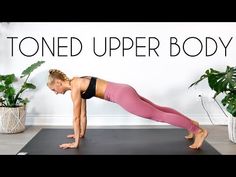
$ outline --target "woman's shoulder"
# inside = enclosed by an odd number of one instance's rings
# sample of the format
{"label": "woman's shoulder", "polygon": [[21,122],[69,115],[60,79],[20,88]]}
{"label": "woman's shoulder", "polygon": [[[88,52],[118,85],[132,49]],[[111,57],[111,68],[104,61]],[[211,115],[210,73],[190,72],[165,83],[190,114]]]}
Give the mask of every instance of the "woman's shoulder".
{"label": "woman's shoulder", "polygon": [[80,85],[81,82],[81,78],[77,76],[76,76],[74,77],[70,80],[70,82],[71,86],[78,85]]}
{"label": "woman's shoulder", "polygon": [[72,91],[75,87],[77,91],[78,87],[80,90],[84,90],[86,88],[90,81],[90,78],[82,77],[77,77],[79,76],[75,77],[72,78],[70,83],[72,87]]}
{"label": "woman's shoulder", "polygon": [[77,76],[76,76],[72,78],[71,81],[72,82],[79,82],[77,81],[81,80],[81,78]]}

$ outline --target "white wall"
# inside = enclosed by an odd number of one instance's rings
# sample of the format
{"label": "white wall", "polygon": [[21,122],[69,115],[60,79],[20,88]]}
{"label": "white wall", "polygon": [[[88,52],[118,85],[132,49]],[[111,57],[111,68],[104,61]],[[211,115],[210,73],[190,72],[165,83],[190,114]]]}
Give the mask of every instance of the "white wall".
{"label": "white wall", "polygon": [[[127,83],[135,87],[140,94],[160,105],[171,107],[198,121],[203,124],[211,124],[201,105],[198,96],[199,93],[203,94],[205,103],[213,119],[216,124],[226,124],[227,120],[217,106],[210,98],[213,92],[207,87],[207,82],[199,84],[200,85],[188,90],[188,86],[202,75],[206,69],[212,67],[223,71],[227,65],[234,66],[236,53],[235,48],[235,40],[236,23],[122,23],[50,23],[0,23],[0,74],[15,73],[18,77],[22,70],[37,60],[43,60],[47,62],[34,72],[30,80],[37,85],[37,90],[25,92],[25,96],[29,97],[31,101],[28,105],[27,124],[34,125],[72,125],[72,105],[69,92],[63,96],[54,94],[46,87],[47,73],[48,69],[53,68],[57,68],[67,73],[69,77],[87,75],[94,75],[110,81]],[[93,98],[87,101],[88,106],[88,125],[155,125],[160,123],[137,117],[128,113],[115,104],[97,98]],[[54,58],[45,48],[45,54],[42,58],[41,40],[43,36],[51,46],[53,38],[62,37],[76,37],[81,40],[83,46],[80,54],[75,57],[58,57],[56,50]],[[126,52],[123,58],[121,48],[112,52],[112,56],[97,57],[93,52],[93,36],[97,41],[96,51],[103,51],[104,37],[116,37],[122,40],[122,37],[131,37],[135,42],[135,37],[146,37],[146,39],[141,39],[138,45],[144,45],[147,47],[138,48],[138,53],[147,57],[136,57],[134,47]],[[203,49],[201,53],[195,57],[189,57],[183,51],[181,45],[181,51],[179,55],[175,57],[170,57],[170,37],[177,37],[179,44],[183,44],[184,40],[192,36],[196,37],[202,41]],[[26,57],[19,52],[19,42],[24,38],[29,36],[34,38],[39,41],[39,49],[38,53],[31,57]],[[160,45],[157,50],[159,58],[153,52],[149,58],[147,55],[148,37],[155,37],[159,39]],[[216,53],[212,56],[206,57],[205,53],[206,48],[205,41],[206,37],[214,38],[218,46]],[[31,40],[26,40],[21,43],[21,50],[28,54],[33,54],[38,46]],[[196,40],[192,40],[186,43],[185,49],[192,54],[196,54],[199,50],[201,46]],[[70,47],[70,42],[66,39],[61,41],[61,45],[68,45],[68,47],[60,50],[61,54],[69,55]],[[227,57],[221,43],[219,37],[226,43],[232,36],[233,38],[227,49]],[[11,40],[6,38],[14,36],[19,38],[14,41],[13,48],[14,55],[11,57]],[[208,42],[208,52],[213,52],[215,44]],[[77,43],[73,47],[74,52],[81,47]],[[129,40],[124,47],[132,45]],[[176,52],[176,45],[172,52]],[[114,42],[113,47],[118,43]],[[157,45],[155,42],[151,45]]]}

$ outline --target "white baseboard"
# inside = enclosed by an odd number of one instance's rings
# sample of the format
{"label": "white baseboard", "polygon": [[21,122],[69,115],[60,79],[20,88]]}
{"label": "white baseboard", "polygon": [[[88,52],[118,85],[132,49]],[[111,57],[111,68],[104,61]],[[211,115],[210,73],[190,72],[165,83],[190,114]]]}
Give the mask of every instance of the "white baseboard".
{"label": "white baseboard", "polygon": [[[149,126],[158,125],[168,125],[168,124],[151,120],[131,115],[119,115],[121,116],[115,115],[88,115],[87,118],[87,125],[90,126],[118,126],[125,125],[123,126],[130,125],[145,125]],[[31,114],[27,114],[26,119],[26,125],[44,125],[67,126],[71,126],[72,124],[72,115],[55,115]],[[212,125],[211,121],[209,119],[206,115],[187,115],[192,119],[193,119],[197,121],[202,125]],[[211,116],[212,121],[214,125],[227,125],[227,119],[225,116],[221,115],[213,115],[215,116]]]}

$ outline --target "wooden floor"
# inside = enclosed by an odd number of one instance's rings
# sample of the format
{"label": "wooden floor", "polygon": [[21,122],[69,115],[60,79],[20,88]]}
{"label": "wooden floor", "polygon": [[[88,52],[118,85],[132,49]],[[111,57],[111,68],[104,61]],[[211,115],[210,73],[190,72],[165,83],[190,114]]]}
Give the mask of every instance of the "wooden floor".
{"label": "wooden floor", "polygon": [[[39,132],[41,128],[70,128],[72,127],[51,126],[28,126],[24,132],[23,133],[15,134],[0,134],[0,155],[16,155],[25,144],[30,140]],[[207,142],[209,143],[218,151],[223,155],[236,155],[236,144],[232,143],[228,138],[227,126],[225,125],[206,125],[202,127],[204,127],[209,131],[209,135],[207,138]],[[143,126],[136,126],[108,127],[104,127],[98,126],[100,127],[87,127],[90,128],[149,128],[151,127]],[[150,128],[172,128],[174,127],[166,126],[157,126],[153,127]]]}

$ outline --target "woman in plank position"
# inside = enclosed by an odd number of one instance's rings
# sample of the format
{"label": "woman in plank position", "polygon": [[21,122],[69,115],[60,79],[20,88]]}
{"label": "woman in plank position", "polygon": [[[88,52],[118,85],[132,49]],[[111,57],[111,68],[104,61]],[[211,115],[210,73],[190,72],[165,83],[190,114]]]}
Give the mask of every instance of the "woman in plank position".
{"label": "woman in plank position", "polygon": [[198,122],[194,121],[182,114],[172,108],[164,107],[155,104],[149,100],[138,94],[136,90],[129,85],[121,83],[117,83],[104,80],[99,78],[88,76],[78,77],[74,77],[70,80],[62,71],[55,69],[50,69],[49,73],[47,86],[53,91],[57,94],[63,94],[67,91],[71,90],[71,97],[73,104],[73,122],[74,134],[66,136],[69,138],[73,138],[76,140],[72,143],[68,143],[62,144],[59,147],[64,149],[69,148],[78,148],[79,146],[80,138],[84,137],[86,130],[87,123],[86,110],[86,100],[94,96],[108,101],[116,103],[122,107],[127,111],[133,114],[138,116],[156,121],[163,122],[179,127],[186,129],[188,131],[188,135],[184,138],[189,139],[194,138],[194,143],[188,147],[195,149],[197,149],[201,147],[204,141],[208,134],[207,130],[199,126]]}

